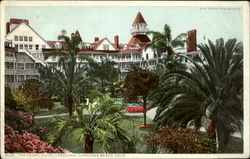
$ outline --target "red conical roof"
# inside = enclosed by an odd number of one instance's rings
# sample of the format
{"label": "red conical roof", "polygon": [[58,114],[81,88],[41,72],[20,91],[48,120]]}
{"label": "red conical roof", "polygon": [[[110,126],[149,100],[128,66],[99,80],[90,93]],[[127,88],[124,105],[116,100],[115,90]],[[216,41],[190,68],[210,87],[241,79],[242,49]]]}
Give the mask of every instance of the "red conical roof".
{"label": "red conical roof", "polygon": [[140,12],[138,12],[138,13],[133,23],[133,24],[146,23]]}

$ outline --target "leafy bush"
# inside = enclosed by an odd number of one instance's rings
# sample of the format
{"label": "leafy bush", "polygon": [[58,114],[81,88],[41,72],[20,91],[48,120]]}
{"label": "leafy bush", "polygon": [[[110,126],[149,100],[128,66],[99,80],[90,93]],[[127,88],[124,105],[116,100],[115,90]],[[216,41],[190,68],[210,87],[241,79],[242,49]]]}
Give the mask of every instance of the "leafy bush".
{"label": "leafy bush", "polygon": [[[139,113],[143,112],[144,109],[143,106],[138,106],[134,107],[126,107],[125,110],[130,113]],[[147,106],[146,109],[147,110],[150,108]]]}
{"label": "leafy bush", "polygon": [[14,129],[19,130],[27,130],[31,128],[33,125],[34,127],[34,123],[31,115],[25,112],[21,111],[14,111],[10,109],[5,109],[5,123],[12,126]]}
{"label": "leafy bush", "polygon": [[25,112],[18,110],[20,111],[17,111],[9,109],[5,109],[5,124],[6,124],[10,126],[16,130],[20,131],[25,130],[29,132],[33,133],[39,136],[41,140],[46,140],[47,138],[45,131],[45,128],[41,126],[42,127],[36,127],[34,123],[34,121],[31,115]]}
{"label": "leafy bush", "polygon": [[8,153],[20,152],[29,153],[70,153],[69,151],[61,148],[57,148],[45,142],[41,141],[39,137],[37,135],[30,133],[29,133],[26,131],[16,131],[11,127],[7,125],[5,125],[5,152]]}
{"label": "leafy bush", "polygon": [[213,153],[215,144],[214,146],[215,141],[213,140],[203,138],[197,134],[194,130],[180,127],[178,124],[173,124],[175,125],[161,127],[155,132],[151,134],[150,135],[147,140],[156,146],[160,146],[164,148],[168,151],[174,153]]}
{"label": "leafy bush", "polygon": [[11,89],[9,87],[5,87],[5,107],[9,108],[16,109],[16,103],[13,97],[13,95]]}

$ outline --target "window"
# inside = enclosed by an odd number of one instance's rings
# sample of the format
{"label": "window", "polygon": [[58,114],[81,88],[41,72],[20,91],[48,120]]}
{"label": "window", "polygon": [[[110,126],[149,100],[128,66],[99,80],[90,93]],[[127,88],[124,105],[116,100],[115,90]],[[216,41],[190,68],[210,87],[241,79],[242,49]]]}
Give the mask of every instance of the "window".
{"label": "window", "polygon": [[26,80],[31,79],[31,75],[26,75]]}
{"label": "window", "polygon": [[109,45],[108,44],[104,44],[103,46],[103,50],[109,50]]}
{"label": "window", "polygon": [[25,49],[28,49],[28,45],[24,45]]}
{"label": "window", "polygon": [[21,44],[19,48],[22,49],[23,49],[23,45]]}
{"label": "window", "polygon": [[14,63],[12,62],[5,62],[5,65],[6,69],[14,69]]}
{"label": "window", "polygon": [[23,83],[24,81],[24,75],[18,75],[18,83]]}
{"label": "window", "polygon": [[148,59],[148,54],[146,54],[146,59]]}
{"label": "window", "polygon": [[14,41],[18,41],[18,36],[14,36]]}
{"label": "window", "polygon": [[11,57],[13,57],[13,53],[11,52],[6,52],[6,56],[9,57],[13,58]]}
{"label": "window", "polygon": [[29,41],[32,41],[32,37],[29,37]]}
{"label": "window", "polygon": [[18,63],[17,68],[20,69],[24,69],[24,63]]}
{"label": "window", "polygon": [[32,50],[32,45],[29,45],[29,50]]}
{"label": "window", "polygon": [[18,49],[18,45],[16,44],[15,43],[15,48]]}
{"label": "window", "polygon": [[19,41],[23,41],[23,36],[19,36]]}
{"label": "window", "polygon": [[24,36],[24,41],[28,41],[28,37],[26,36]]}
{"label": "window", "polygon": [[38,49],[39,51],[39,45],[35,45],[37,51]]}
{"label": "window", "polygon": [[26,69],[34,69],[35,65],[34,67],[34,63],[26,63],[25,66]]}
{"label": "window", "polygon": [[5,75],[5,82],[8,83],[14,83],[14,75]]}

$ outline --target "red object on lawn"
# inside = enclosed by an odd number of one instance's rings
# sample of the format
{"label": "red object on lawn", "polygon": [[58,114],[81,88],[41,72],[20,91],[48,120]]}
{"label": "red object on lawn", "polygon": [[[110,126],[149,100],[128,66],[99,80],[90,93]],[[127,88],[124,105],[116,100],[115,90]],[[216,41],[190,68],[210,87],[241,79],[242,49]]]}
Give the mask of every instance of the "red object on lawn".
{"label": "red object on lawn", "polygon": [[[134,107],[126,107],[125,110],[130,113],[139,113],[143,112],[144,109],[143,106],[138,106]],[[150,109],[149,108],[149,106],[146,106],[146,110]]]}

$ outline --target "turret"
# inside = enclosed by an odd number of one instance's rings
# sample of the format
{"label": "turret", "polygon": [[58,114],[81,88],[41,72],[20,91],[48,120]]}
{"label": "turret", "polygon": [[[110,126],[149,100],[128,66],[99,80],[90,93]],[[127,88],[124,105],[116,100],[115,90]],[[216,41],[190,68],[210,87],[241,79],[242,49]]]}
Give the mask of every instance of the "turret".
{"label": "turret", "polygon": [[150,30],[147,28],[147,24],[142,16],[140,12],[139,11],[132,25],[131,34],[132,35],[146,35],[146,33]]}

